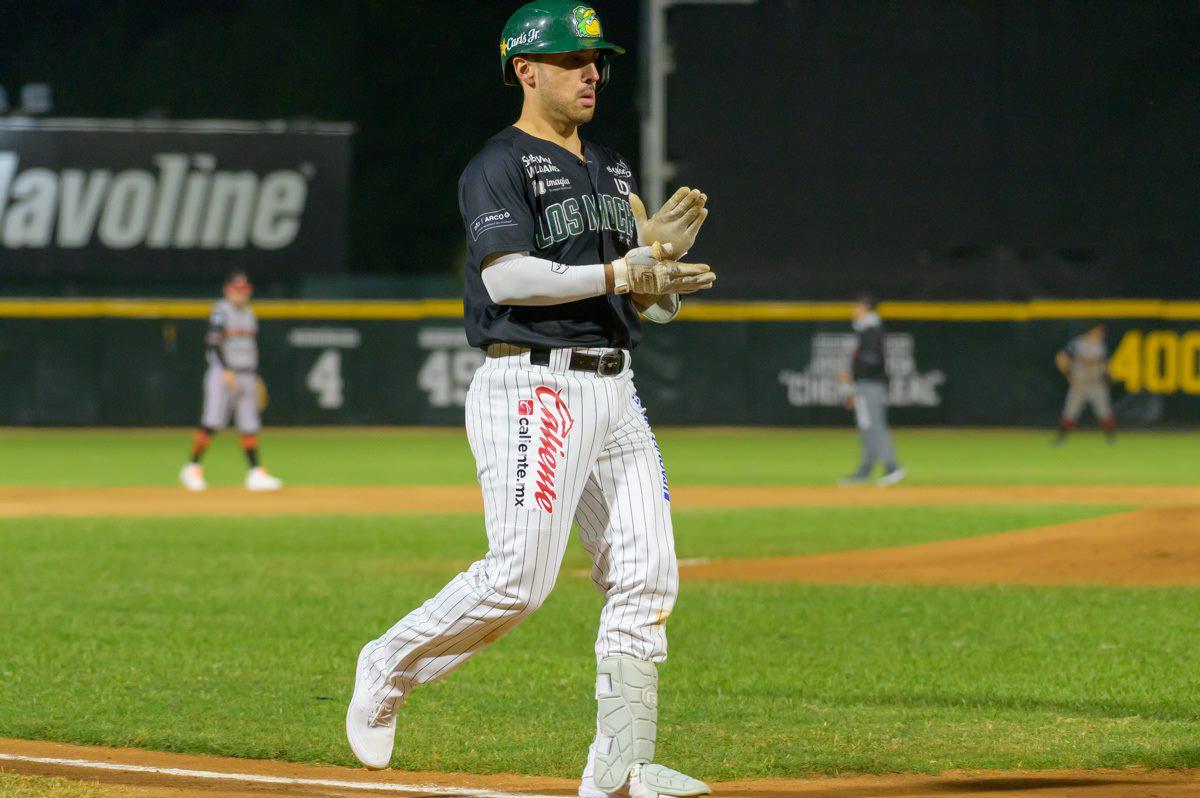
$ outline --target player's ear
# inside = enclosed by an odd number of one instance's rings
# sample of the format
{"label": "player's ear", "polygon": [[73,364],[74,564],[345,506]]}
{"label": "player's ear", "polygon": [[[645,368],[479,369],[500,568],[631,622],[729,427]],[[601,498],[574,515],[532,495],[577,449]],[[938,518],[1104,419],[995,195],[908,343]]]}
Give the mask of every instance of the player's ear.
{"label": "player's ear", "polygon": [[511,64],[514,72],[519,83],[532,89],[537,88],[537,75],[535,62],[525,58],[518,56],[512,60]]}

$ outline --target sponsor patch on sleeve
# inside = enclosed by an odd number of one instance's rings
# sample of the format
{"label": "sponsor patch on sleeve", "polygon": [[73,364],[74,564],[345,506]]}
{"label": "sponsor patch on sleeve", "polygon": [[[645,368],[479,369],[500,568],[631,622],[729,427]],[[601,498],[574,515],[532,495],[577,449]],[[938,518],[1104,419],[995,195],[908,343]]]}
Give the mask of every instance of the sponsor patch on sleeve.
{"label": "sponsor patch on sleeve", "polygon": [[470,224],[473,240],[477,242],[482,235],[494,230],[509,227],[516,227],[517,223],[510,212],[506,210],[500,209],[482,214]]}

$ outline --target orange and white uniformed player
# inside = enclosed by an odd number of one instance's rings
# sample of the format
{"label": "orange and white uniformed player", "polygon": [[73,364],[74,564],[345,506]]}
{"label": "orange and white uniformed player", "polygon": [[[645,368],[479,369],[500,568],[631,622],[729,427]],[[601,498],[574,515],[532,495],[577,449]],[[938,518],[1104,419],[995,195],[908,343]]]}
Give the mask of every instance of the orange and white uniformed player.
{"label": "orange and white uniformed player", "polygon": [[208,366],[204,380],[204,399],[201,423],[195,433],[190,461],[181,469],[180,480],[189,491],[201,491],[207,488],[201,461],[214,435],[234,420],[241,435],[241,442],[249,467],[244,484],[251,491],[272,491],[282,487],[282,481],[271,475],[261,466],[258,445],[258,434],[261,428],[258,367],[257,319],[250,305],[253,288],[245,272],[235,271],[226,278],[223,288],[224,298],[215,304],[209,318],[206,339]]}
{"label": "orange and white uniformed player", "polygon": [[1083,334],[1073,339],[1056,354],[1055,364],[1067,379],[1069,384],[1055,444],[1060,445],[1065,442],[1069,433],[1075,429],[1085,405],[1090,404],[1100,425],[1110,443],[1116,442],[1116,424],[1108,383],[1108,352],[1105,338],[1107,329],[1103,323],[1095,323]]}

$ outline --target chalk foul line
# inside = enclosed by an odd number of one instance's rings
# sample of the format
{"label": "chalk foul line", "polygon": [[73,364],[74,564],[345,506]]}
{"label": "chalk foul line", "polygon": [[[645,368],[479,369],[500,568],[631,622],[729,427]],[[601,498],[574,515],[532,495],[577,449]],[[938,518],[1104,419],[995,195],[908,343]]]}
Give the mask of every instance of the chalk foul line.
{"label": "chalk foul line", "polygon": [[380,782],[367,782],[325,779],[312,779],[159,767],[85,760],[28,756],[0,753],[0,761],[18,762],[105,771],[151,774],[182,778],[307,787],[323,787],[348,790],[436,796],[449,796],[453,798],[562,798],[557,796],[522,793],[499,792],[483,789],[434,785],[417,785]]}

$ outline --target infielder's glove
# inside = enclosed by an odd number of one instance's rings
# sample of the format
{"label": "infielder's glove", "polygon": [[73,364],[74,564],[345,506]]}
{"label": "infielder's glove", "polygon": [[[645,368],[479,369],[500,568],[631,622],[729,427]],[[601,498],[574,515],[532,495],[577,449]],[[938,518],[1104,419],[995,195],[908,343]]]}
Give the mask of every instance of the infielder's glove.
{"label": "infielder's glove", "polygon": [[682,305],[680,297],[676,294],[668,294],[660,296],[645,294],[631,294],[633,303],[641,318],[657,324],[665,324],[674,320],[678,314]]}
{"label": "infielder's glove", "polygon": [[693,247],[699,231],[708,216],[708,211],[705,207],[707,195],[698,190],[685,187],[680,189],[649,219],[642,199],[635,194],[629,195],[629,203],[636,222],[639,243],[647,246],[656,243],[672,246],[672,254],[682,257]]}
{"label": "infielder's glove", "polygon": [[707,264],[690,264],[671,260],[672,246],[656,243],[651,247],[638,247],[612,263],[616,293],[661,296],[665,294],[691,294],[711,287],[716,277]]}
{"label": "infielder's glove", "polygon": [[255,385],[258,409],[260,413],[264,412],[267,408],[269,404],[269,393],[265,382],[262,377],[256,375],[255,380]]}

